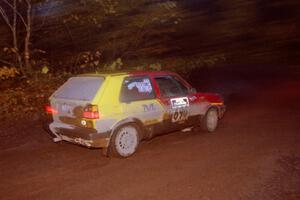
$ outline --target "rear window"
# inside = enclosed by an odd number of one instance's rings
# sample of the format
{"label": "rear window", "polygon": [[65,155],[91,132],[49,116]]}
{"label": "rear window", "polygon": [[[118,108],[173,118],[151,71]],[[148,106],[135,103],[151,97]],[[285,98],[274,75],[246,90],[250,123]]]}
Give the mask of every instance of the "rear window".
{"label": "rear window", "polygon": [[100,88],[105,78],[101,77],[72,77],[65,83],[54,93],[54,97],[56,98],[69,99],[76,100],[91,101],[95,96],[97,92]]}

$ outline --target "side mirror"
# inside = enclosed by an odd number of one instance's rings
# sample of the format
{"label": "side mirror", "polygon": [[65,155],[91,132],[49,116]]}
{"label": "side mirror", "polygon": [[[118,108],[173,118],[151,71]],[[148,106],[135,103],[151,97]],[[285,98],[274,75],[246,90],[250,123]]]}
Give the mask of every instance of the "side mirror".
{"label": "side mirror", "polygon": [[194,88],[190,88],[189,91],[189,93],[197,93],[197,90]]}

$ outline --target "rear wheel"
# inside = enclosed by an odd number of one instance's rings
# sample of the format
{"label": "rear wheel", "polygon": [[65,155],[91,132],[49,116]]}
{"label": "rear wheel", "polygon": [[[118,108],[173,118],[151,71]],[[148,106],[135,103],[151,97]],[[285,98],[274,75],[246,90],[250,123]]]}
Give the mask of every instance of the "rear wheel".
{"label": "rear wheel", "polygon": [[201,126],[202,130],[206,131],[207,132],[214,132],[216,129],[218,125],[218,112],[216,108],[210,108],[206,113],[204,117],[201,120]]}
{"label": "rear wheel", "polygon": [[122,157],[128,157],[135,153],[138,147],[139,143],[139,132],[137,127],[133,124],[128,124],[117,128],[117,129],[113,134],[110,142],[109,149],[109,154],[113,156]]}

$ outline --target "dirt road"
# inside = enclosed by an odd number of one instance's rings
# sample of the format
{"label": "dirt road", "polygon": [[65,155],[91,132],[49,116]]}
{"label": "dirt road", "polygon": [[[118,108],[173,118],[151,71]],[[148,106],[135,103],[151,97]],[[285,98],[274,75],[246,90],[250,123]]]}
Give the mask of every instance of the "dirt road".
{"label": "dirt road", "polygon": [[300,80],[294,79],[282,79],[263,82],[247,82],[246,86],[236,90],[228,96],[228,110],[216,133],[212,134],[203,133],[198,131],[186,132],[178,132],[156,138],[142,143],[137,154],[127,159],[113,159],[102,157],[100,150],[92,150],[66,143],[54,144],[43,130],[38,122],[30,122],[1,130],[0,175],[0,199],[43,199],[48,200],[72,199],[77,200],[88,199],[123,200],[185,199],[210,200],[239,199],[264,200],[269,199],[300,200]]}

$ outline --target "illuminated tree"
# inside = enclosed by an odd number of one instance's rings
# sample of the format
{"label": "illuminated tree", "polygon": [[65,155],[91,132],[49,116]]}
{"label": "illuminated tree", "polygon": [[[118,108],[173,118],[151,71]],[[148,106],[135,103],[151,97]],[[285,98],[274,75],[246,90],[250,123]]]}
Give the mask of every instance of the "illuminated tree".
{"label": "illuminated tree", "polygon": [[[3,19],[11,32],[12,38],[12,51],[15,55],[15,60],[20,70],[25,77],[31,71],[30,60],[30,43],[32,28],[32,0],[11,0],[13,1],[6,0],[2,0],[2,2],[0,5],[0,13]],[[20,40],[18,33],[22,31],[17,28],[23,29],[25,33],[22,38],[24,41],[23,48],[21,48]],[[18,26],[19,22],[22,26]],[[23,49],[22,53],[20,49]]]}

